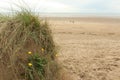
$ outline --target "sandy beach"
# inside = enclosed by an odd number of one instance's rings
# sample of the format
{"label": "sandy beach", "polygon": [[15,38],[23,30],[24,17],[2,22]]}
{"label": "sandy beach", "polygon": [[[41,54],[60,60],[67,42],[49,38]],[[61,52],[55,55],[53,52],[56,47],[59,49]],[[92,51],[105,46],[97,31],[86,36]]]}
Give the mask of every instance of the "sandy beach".
{"label": "sandy beach", "polygon": [[64,78],[64,80],[120,80],[120,19],[118,18],[104,18],[86,17],[83,17],[79,18],[48,18],[49,24],[50,22],[51,27],[54,37],[55,42],[56,42],[60,49],[60,51],[58,55],[58,60],[59,62],[67,72],[67,78]]}

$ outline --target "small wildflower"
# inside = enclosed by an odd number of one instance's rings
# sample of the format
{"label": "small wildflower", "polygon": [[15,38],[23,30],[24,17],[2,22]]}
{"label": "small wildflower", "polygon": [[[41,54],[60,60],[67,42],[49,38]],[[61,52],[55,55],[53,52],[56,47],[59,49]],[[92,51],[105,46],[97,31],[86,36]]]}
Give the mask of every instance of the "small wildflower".
{"label": "small wildflower", "polygon": [[41,49],[43,53],[44,51],[43,47],[42,49]]}
{"label": "small wildflower", "polygon": [[54,55],[57,57],[58,57],[58,54]]}
{"label": "small wildflower", "polygon": [[32,54],[32,52],[28,52],[28,54]]}
{"label": "small wildflower", "polygon": [[32,65],[32,63],[28,63],[28,66],[31,67]]}

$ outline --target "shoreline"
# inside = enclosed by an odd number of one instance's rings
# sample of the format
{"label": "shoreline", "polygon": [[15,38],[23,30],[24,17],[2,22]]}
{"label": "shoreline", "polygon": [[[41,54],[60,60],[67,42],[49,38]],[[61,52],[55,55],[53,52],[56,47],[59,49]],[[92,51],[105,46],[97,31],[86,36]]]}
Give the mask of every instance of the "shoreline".
{"label": "shoreline", "polygon": [[110,23],[119,23],[120,22],[120,18],[110,17],[97,17],[93,16],[89,17],[39,17],[48,21],[64,21],[77,22],[102,22],[105,23],[103,22],[107,23],[105,22]]}

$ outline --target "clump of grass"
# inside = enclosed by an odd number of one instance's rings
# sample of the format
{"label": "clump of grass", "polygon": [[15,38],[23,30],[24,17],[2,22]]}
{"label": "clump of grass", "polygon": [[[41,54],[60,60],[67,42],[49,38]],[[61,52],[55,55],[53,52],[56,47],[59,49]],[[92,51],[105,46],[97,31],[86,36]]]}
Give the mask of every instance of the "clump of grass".
{"label": "clump of grass", "polygon": [[[51,31],[47,22],[39,19],[39,16],[36,15],[29,10],[27,9],[22,8],[22,10],[17,12],[16,13],[16,14],[9,18],[7,17],[1,16],[0,22],[2,22],[2,29],[0,32],[0,66],[2,70],[3,74],[1,79],[4,80],[17,80],[21,79],[30,80],[54,80],[57,74],[57,65],[55,61],[54,60],[56,53],[57,53],[55,44],[54,43],[52,36]],[[28,56],[28,54],[24,54],[28,52],[29,51],[33,53],[33,56]],[[27,63],[29,63],[29,67],[26,67]],[[4,21],[4,22],[1,21],[5,20]]]}

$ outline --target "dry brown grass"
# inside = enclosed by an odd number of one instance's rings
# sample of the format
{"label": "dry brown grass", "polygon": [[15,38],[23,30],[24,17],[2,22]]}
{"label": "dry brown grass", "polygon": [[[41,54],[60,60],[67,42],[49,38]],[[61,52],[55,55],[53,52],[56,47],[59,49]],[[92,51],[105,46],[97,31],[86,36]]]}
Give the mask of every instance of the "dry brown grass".
{"label": "dry brown grass", "polygon": [[[27,59],[29,57],[27,53],[29,51],[30,51],[34,54],[37,54],[48,61],[48,63],[45,68],[45,72],[44,77],[42,80],[55,80],[57,76],[58,73],[57,72],[58,69],[57,64],[54,59],[57,52],[56,49],[54,42],[52,38],[51,30],[49,28],[48,22],[40,20],[38,16],[34,15],[33,13],[26,9],[24,9],[20,12],[17,12],[16,15],[15,15],[11,17],[4,17],[3,15],[0,21],[0,64],[0,80],[27,80],[27,76],[23,75],[27,73],[25,67],[24,69],[23,65],[26,66],[28,62]],[[39,80],[41,80],[38,75],[36,71],[34,74],[34,79]],[[44,50],[44,52],[41,51],[42,47]]]}

